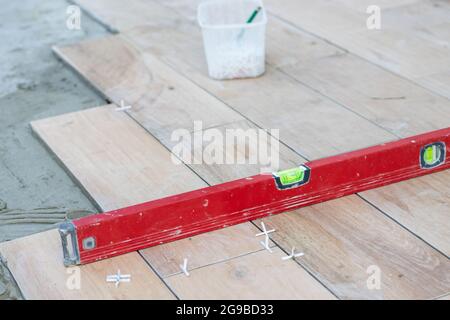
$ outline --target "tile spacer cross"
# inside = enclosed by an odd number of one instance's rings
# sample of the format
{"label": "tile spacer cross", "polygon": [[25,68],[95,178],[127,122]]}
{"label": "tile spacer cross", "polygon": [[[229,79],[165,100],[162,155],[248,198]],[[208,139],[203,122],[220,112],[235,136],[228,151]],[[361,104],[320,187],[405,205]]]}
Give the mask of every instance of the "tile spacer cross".
{"label": "tile spacer cross", "polygon": [[183,262],[183,265],[179,265],[181,270],[182,270],[185,275],[189,277],[190,274],[189,273],[187,269],[187,266],[188,260],[186,257]]}
{"label": "tile spacer cross", "polygon": [[263,230],[264,231],[255,235],[256,237],[264,235],[267,236],[269,236],[267,235],[273,232],[275,232],[275,229],[267,230],[265,225],[264,222],[261,222],[261,226]]}
{"label": "tile spacer cross", "polygon": [[132,108],[132,106],[131,105],[127,105],[126,107],[124,100],[121,100],[120,103],[120,107],[118,107],[114,110],[119,111],[124,111]]}
{"label": "tile spacer cross", "polygon": [[270,247],[269,244],[269,238],[268,234],[266,234],[265,239],[264,241],[260,241],[260,243],[265,249],[271,253],[273,252]]}
{"label": "tile spacer cross", "polygon": [[303,252],[299,253],[296,254],[295,251],[295,247],[293,247],[291,251],[291,254],[287,256],[282,257],[281,259],[283,260],[287,260],[302,256],[305,254]]}
{"label": "tile spacer cross", "polygon": [[117,274],[107,276],[106,279],[107,282],[114,282],[116,287],[117,288],[121,282],[130,282],[131,280],[131,275],[127,274],[122,275],[119,269],[117,272]]}

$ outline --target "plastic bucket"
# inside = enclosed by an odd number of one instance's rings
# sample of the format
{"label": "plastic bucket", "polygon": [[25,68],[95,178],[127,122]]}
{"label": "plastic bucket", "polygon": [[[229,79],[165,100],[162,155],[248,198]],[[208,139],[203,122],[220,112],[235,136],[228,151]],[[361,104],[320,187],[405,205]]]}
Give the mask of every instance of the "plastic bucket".
{"label": "plastic bucket", "polygon": [[[202,29],[204,48],[207,61],[209,76],[215,79],[229,79],[255,77],[259,76],[265,72],[265,34],[267,19],[265,10],[261,1],[257,0],[214,0],[201,3],[198,8],[198,23]],[[253,21],[249,21],[253,15]]]}

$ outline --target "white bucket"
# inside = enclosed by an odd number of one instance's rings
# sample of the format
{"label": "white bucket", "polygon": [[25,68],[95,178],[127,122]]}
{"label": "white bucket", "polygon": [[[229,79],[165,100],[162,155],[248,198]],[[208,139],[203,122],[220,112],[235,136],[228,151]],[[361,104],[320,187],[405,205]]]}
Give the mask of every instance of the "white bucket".
{"label": "white bucket", "polygon": [[[209,76],[215,79],[229,79],[255,77],[259,76],[265,72],[265,32],[267,21],[265,10],[261,1],[257,0],[214,0],[201,3],[198,8],[198,23],[202,29],[204,48],[208,66]],[[251,23],[247,22],[259,7],[260,8],[258,12]]]}

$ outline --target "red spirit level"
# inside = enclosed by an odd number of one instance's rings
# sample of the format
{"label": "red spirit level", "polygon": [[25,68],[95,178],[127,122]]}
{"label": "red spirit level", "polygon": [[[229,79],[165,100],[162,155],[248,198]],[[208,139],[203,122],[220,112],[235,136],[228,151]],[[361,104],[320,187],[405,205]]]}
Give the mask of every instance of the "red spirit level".
{"label": "red spirit level", "polygon": [[292,169],[271,174],[262,174],[164,198],[100,214],[90,216],[62,224],[59,229],[62,240],[65,265],[84,264],[217,229],[283,212],[396,182],[450,168],[450,128],[440,130],[360,150],[309,162]]}

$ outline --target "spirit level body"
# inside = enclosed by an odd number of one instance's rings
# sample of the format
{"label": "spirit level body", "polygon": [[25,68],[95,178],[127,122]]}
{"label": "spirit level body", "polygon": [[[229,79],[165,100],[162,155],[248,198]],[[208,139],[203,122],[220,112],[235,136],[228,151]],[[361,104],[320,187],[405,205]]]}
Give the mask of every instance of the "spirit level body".
{"label": "spirit level body", "polygon": [[66,265],[84,264],[187,237],[310,205],[340,197],[446,169],[450,167],[450,128],[447,128],[392,142],[305,163],[292,171],[288,170],[273,174],[261,174],[128,207],[82,218],[62,224],[60,228]]}

